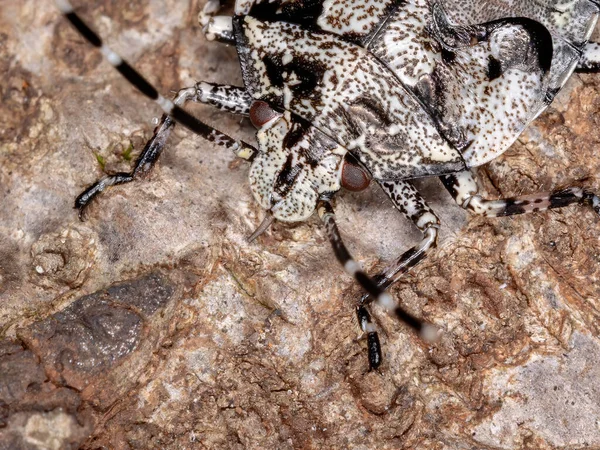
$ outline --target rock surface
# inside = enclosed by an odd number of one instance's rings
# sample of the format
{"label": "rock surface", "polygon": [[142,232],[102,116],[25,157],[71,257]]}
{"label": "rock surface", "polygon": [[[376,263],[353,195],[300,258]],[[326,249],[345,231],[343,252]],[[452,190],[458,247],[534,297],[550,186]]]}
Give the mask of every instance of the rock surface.
{"label": "rock surface", "polygon": [[[50,2],[3,2],[0,11],[0,94],[0,445],[0,449],[153,448],[555,449],[600,448],[598,369],[600,360],[600,220],[583,206],[499,220],[471,217],[458,208],[435,179],[416,183],[444,222],[440,250],[390,290],[409,310],[444,328],[442,341],[429,347],[391,318],[375,309],[384,347],[384,362],[379,372],[368,373],[364,339],[358,331],[352,306],[360,291],[339,267],[316,219],[294,226],[278,224],[251,245],[245,239],[264,217],[248,191],[246,165],[234,160],[232,155],[179,129],[153,172],[145,180],[109,190],[89,209],[87,221],[80,223],[72,206],[76,194],[102,174],[128,169],[150,135],[160,111],[135,92],[62,20]],[[241,84],[235,50],[205,41],[195,20],[203,1],[78,2],[82,15],[165,93],[201,80]],[[576,74],[550,108],[505,155],[479,171],[482,188],[492,198],[555,188],[578,180],[600,191],[600,76]],[[372,272],[416,242],[420,235],[396,213],[375,186],[363,194],[342,193],[337,200],[340,226],[353,253]],[[250,141],[253,133],[250,122],[194,104],[189,109],[221,129]]]}

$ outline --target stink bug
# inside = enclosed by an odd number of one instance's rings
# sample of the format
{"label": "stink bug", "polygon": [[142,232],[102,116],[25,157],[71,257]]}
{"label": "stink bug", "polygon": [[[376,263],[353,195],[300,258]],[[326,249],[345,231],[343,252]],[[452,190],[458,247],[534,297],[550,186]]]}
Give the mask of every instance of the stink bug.
{"label": "stink bug", "polygon": [[[588,42],[600,12],[599,4],[593,0],[500,2],[495,0],[413,0],[409,1],[371,0],[348,2],[341,0],[237,0],[233,17],[215,15],[221,6],[218,0],[209,0],[199,17],[207,38],[236,46],[245,87],[233,87],[202,82],[179,91],[173,101],[163,98],[139,73],[107,46],[77,15],[67,0],[57,0],[57,5],[69,21],[126,79],[165,110],[162,120],[130,173],[119,173],[99,180],[77,197],[75,205],[82,214],[88,203],[108,186],[130,182],[153,167],[176,121],[250,162],[250,186],[256,200],[268,213],[250,240],[263,233],[274,220],[293,222],[304,221],[317,211],[341,265],[367,292],[355,306],[360,326],[367,335],[370,368],[377,368],[381,362],[380,343],[367,308],[371,302],[379,303],[427,339],[434,339],[439,331],[405,311],[384,291],[400,276],[423,259],[436,244],[440,221],[409,180],[437,175],[461,207],[488,216],[507,216],[579,203],[589,205],[600,215],[600,198],[586,188],[574,187],[514,198],[490,200],[481,198],[471,170],[499,156],[514,142],[527,125],[549,105],[575,69],[596,70],[600,65],[600,46]],[[365,274],[347,251],[336,224],[332,198],[342,187],[359,192],[373,181],[380,185],[396,207],[424,233],[422,241],[373,278]],[[257,146],[233,139],[181,109],[187,101],[207,103],[236,114],[247,115],[257,130]]]}

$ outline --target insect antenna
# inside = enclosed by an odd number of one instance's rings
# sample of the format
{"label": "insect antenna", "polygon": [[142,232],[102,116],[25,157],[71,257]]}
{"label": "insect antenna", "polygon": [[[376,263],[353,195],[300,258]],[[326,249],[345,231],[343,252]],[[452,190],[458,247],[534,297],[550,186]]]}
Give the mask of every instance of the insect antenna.
{"label": "insect antenna", "polygon": [[317,209],[319,216],[325,226],[328,237],[332,245],[335,255],[344,268],[346,272],[350,275],[371,295],[375,302],[396,315],[396,317],[418,333],[425,341],[433,341],[439,336],[439,332],[438,328],[417,318],[397,304],[390,295],[377,286],[376,282],[363,271],[358,264],[352,257],[344,244],[335,221],[335,214],[331,204],[328,200],[320,199]]}
{"label": "insect antenna", "polygon": [[99,49],[106,60],[141,93],[158,104],[164,112],[186,128],[210,141],[227,148],[247,160],[256,153],[256,149],[245,142],[236,140],[229,136],[208,125],[158,93],[157,89],[126,61],[103,42],[99,35],[92,30],[78,15],[68,0],[55,0],[56,5],[65,17],[90,44]]}
{"label": "insect antenna", "polygon": [[250,243],[252,242],[265,232],[271,225],[274,222],[275,218],[268,210],[267,215],[258,227],[248,238],[248,242]]}

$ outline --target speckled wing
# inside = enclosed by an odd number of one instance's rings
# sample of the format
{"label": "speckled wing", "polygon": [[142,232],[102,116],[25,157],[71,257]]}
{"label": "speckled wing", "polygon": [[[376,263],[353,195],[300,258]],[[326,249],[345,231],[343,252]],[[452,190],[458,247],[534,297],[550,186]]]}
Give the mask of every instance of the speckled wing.
{"label": "speckled wing", "polygon": [[535,20],[543,24],[551,32],[554,50],[550,76],[548,97],[553,98],[564,84],[575,68],[581,56],[581,52],[589,39],[598,19],[600,2],[589,0],[442,0],[451,21],[459,25],[473,25],[501,19],[523,17]]}
{"label": "speckled wing", "polygon": [[395,74],[398,78],[419,100],[447,141],[461,153],[468,168],[486,163],[505,151],[516,139],[528,123],[547,106],[548,74],[552,59],[552,39],[546,28],[538,22],[525,18],[497,20],[478,25],[460,26],[451,23],[442,3],[422,0],[408,0],[383,26],[367,48]]}
{"label": "speckled wing", "polygon": [[307,122],[354,154],[369,170],[376,180],[402,179],[444,174],[466,169],[465,164],[458,150],[442,137],[434,120],[418,100],[400,81],[393,72],[364,47],[342,39],[335,34],[312,31],[294,23],[263,21],[251,16],[237,16],[233,21],[245,85],[252,96],[265,101],[282,111],[289,111]]}
{"label": "speckled wing", "polygon": [[280,21],[299,25],[308,30],[332,33],[347,41],[366,46],[381,25],[403,2],[398,0],[237,0],[234,14],[243,16],[249,15],[261,21],[275,22]]}
{"label": "speckled wing", "polygon": [[[571,72],[578,58],[566,54],[579,51],[576,46],[586,42],[597,15],[596,6],[588,0],[521,0],[407,0],[403,1],[349,0],[239,0],[236,4],[235,31],[245,84],[252,95],[307,121],[356,155],[378,180],[401,179],[443,174],[485,164],[508,149],[528,124],[545,108]],[[553,53],[553,45],[564,41],[564,47]],[[522,13],[530,17],[509,18]]]}

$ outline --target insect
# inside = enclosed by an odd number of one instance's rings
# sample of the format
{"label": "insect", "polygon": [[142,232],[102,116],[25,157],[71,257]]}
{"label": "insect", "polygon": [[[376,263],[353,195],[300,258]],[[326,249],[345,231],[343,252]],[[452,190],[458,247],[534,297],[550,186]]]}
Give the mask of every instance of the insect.
{"label": "insect", "polygon": [[[591,191],[578,186],[513,198],[490,200],[480,197],[472,170],[503,154],[529,123],[549,105],[575,69],[594,71],[600,69],[600,45],[588,41],[598,18],[600,3],[590,0],[524,0],[516,3],[496,0],[355,0],[237,0],[232,17],[216,15],[222,5],[216,0],[209,0],[199,16],[206,38],[236,46],[245,86],[237,87],[201,82],[179,91],[173,101],[164,98],[138,72],[107,46],[80,18],[67,0],[55,1],[68,20],[133,86],[163,107],[163,117],[131,173],[118,173],[97,181],[77,197],[75,204],[81,215],[90,201],[109,186],[131,182],[154,166],[176,122],[251,163],[248,180],[255,199],[266,212],[266,218],[250,237],[252,241],[275,221],[299,222],[318,212],[338,261],[366,292],[355,306],[360,326],[367,336],[369,365],[372,370],[381,364],[381,346],[368,309],[372,302],[380,304],[428,340],[436,337],[439,330],[405,311],[384,289],[422,260],[436,245],[440,221],[409,180],[416,178],[438,176],[460,206],[478,215],[506,216],[576,204],[590,205],[600,216],[600,198]],[[337,227],[332,201],[339,189],[364,190],[372,180],[381,186],[396,208],[422,231],[423,239],[380,273],[370,278],[347,251]],[[256,129],[257,147],[235,139],[189,115],[182,107],[188,101],[210,104],[229,112],[248,116]]]}

